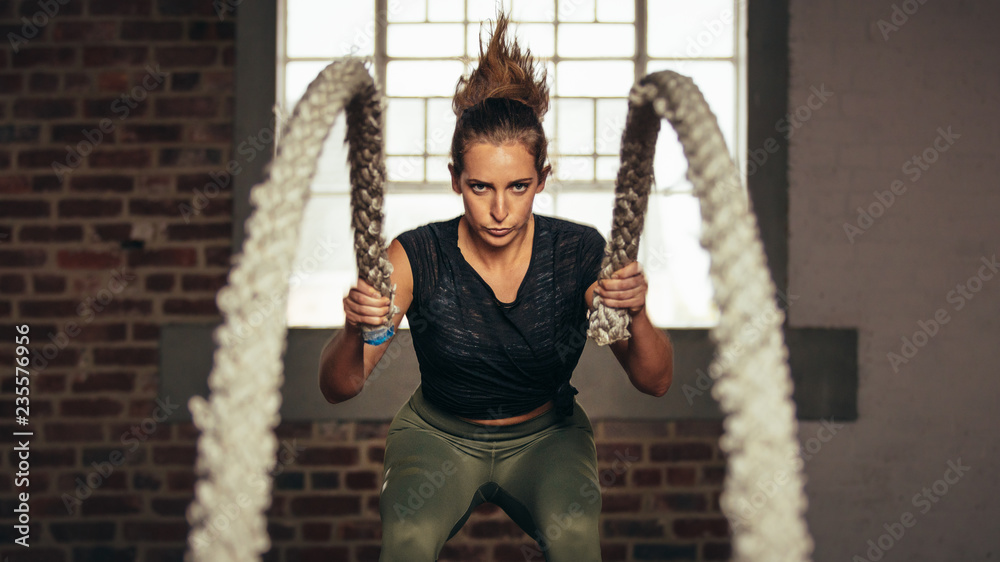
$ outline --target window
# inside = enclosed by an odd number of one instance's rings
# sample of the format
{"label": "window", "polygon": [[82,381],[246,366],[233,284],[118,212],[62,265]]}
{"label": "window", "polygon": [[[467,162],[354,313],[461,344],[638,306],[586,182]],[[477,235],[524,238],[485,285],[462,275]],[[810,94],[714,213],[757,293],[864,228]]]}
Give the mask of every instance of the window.
{"label": "window", "polygon": [[[530,48],[545,66],[553,98],[543,123],[549,138],[554,175],[535,201],[535,212],[590,224],[609,237],[621,135],[627,111],[626,95],[636,78],[667,68],[693,77],[716,115],[736,162],[745,151],[745,1],[713,0],[695,3],[673,0],[504,0],[520,45]],[[278,65],[278,103],[287,114],[320,70],[337,58],[347,55],[366,57],[387,97],[386,128],[387,170],[385,235],[388,240],[409,228],[462,214],[461,198],[451,191],[447,168],[449,147],[455,120],[450,103],[457,79],[476,63],[480,33],[489,33],[479,22],[495,17],[495,0],[371,0],[367,1],[285,0],[279,4]],[[652,321],[660,327],[710,327],[718,321],[708,272],[709,258],[699,242],[701,220],[698,201],[685,177],[686,162],[674,132],[665,124],[657,144],[655,190],[650,200],[639,256],[651,285],[647,308]],[[342,295],[356,278],[349,217],[350,207],[343,117],[326,142],[307,208],[289,301],[288,322],[291,327],[330,327],[343,325]],[[334,248],[331,256],[320,248]]]}

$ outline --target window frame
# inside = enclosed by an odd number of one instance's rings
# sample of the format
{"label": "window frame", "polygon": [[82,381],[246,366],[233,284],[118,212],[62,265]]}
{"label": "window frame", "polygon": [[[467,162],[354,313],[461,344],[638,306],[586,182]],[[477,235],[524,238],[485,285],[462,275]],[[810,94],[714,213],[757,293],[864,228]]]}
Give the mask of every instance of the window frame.
{"label": "window frame", "polygon": [[[773,137],[779,149],[747,179],[747,187],[756,216],[770,272],[779,292],[788,290],[788,140],[775,132],[775,125],[788,111],[788,0],[747,0],[747,100],[747,147],[761,146]],[[579,386],[588,401],[588,412],[594,418],[673,420],[722,417],[713,399],[699,396],[693,404],[685,401],[685,389],[701,389],[698,372],[707,372],[715,348],[706,329],[669,329],[675,348],[674,382],[670,393],[659,399],[643,396],[620,380],[607,377],[614,358],[602,348],[592,362],[582,358],[573,378],[584,379]],[[858,328],[790,327],[786,316],[784,330],[799,420],[852,421],[858,419]],[[383,384],[343,404],[332,406],[319,397],[316,377],[319,351],[337,330],[289,329],[285,348],[281,414],[285,420],[306,421],[367,419],[390,420],[413,387],[412,377],[404,384],[392,377],[415,366],[402,359],[385,371]],[[269,125],[277,88],[261,87],[276,84],[276,2],[244,3],[237,12],[236,109],[233,147]],[[214,359],[213,324],[189,322],[163,325],[160,341],[160,396],[183,401],[194,394],[208,396],[207,380]],[[249,190],[264,179],[265,159],[256,159],[244,164],[242,172],[234,177],[233,254],[240,253],[245,235],[243,226],[250,213]],[[177,409],[171,419],[190,420],[189,410]],[[595,391],[584,384],[604,385]],[[588,341],[588,350],[597,345]]]}

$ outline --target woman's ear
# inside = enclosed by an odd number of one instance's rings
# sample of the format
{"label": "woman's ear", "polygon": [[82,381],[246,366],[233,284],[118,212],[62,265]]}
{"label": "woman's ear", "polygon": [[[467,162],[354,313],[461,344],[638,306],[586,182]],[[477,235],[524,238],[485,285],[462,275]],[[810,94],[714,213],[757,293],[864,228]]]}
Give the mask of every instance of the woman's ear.
{"label": "woman's ear", "polygon": [[451,182],[453,191],[461,196],[461,189],[459,183],[460,178],[456,177],[455,171],[453,163],[449,163],[448,168],[451,178]]}

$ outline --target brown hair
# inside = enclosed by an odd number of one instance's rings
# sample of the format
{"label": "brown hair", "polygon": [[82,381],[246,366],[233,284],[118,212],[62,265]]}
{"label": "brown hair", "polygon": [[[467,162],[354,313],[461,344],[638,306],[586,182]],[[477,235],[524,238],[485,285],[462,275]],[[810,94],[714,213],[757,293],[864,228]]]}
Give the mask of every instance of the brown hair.
{"label": "brown hair", "polygon": [[453,101],[453,109],[457,117],[451,148],[452,164],[456,175],[461,175],[464,168],[463,156],[470,144],[483,142],[497,146],[520,141],[533,156],[539,183],[544,181],[551,168],[547,163],[547,142],[541,121],[548,108],[549,94],[544,71],[536,78],[535,62],[528,48],[522,52],[515,40],[508,41],[506,36],[510,18],[501,12],[496,21],[485,53],[481,41],[478,67],[468,76],[459,79]]}

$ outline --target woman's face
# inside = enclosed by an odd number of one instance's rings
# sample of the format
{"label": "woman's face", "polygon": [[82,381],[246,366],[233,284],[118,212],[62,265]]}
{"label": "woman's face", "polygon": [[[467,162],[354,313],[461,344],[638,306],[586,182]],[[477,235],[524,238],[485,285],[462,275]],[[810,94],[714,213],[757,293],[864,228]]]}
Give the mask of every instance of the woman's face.
{"label": "woman's face", "polygon": [[464,169],[460,177],[455,176],[453,166],[449,164],[452,175],[452,186],[454,191],[462,195],[465,209],[465,215],[468,226],[473,235],[493,246],[500,247],[507,245],[514,239],[525,234],[531,214],[534,196],[544,189],[544,180],[539,184],[533,156],[520,142],[498,146],[487,143],[477,143],[470,146],[464,153]]}

